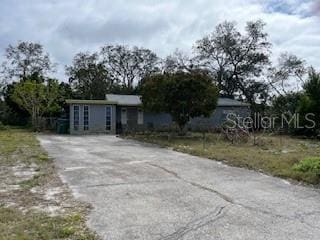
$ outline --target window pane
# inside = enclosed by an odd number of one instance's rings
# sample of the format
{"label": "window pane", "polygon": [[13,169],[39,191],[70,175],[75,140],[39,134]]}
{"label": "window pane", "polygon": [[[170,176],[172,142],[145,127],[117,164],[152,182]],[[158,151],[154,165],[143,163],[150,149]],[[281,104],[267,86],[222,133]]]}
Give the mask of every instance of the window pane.
{"label": "window pane", "polygon": [[79,106],[74,106],[74,129],[75,131],[79,130],[79,122],[80,118],[79,111]]}
{"label": "window pane", "polygon": [[83,109],[84,110],[83,115],[84,131],[90,130],[89,129],[89,106],[84,106]]}
{"label": "window pane", "polygon": [[106,130],[109,131],[111,130],[111,106],[107,106],[106,109]]}

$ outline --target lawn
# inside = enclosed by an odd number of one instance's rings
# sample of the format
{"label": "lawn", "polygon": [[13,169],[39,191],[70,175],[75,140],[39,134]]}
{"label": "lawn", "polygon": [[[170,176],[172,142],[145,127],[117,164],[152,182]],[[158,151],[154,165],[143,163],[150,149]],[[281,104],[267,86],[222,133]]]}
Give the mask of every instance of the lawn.
{"label": "lawn", "polygon": [[[282,136],[267,134],[260,134],[255,136],[255,142],[253,135],[247,143],[233,144],[226,140],[219,134],[206,134],[204,139],[202,134],[193,133],[184,137],[178,136],[171,136],[167,134],[151,133],[147,134],[138,134],[129,137],[142,141],[153,143],[179,151],[224,162],[229,165],[251,169],[275,176],[300,181],[311,184],[320,185],[320,159],[314,158],[320,156],[320,141],[300,139],[287,136]],[[298,164],[305,159],[306,163],[318,164],[313,168],[298,167]],[[311,162],[308,158],[313,158]],[[309,170],[307,169],[317,169],[315,170]]]}
{"label": "lawn", "polygon": [[76,201],[72,196],[67,186],[64,185],[56,172],[52,159],[48,158],[47,154],[40,146],[35,134],[27,130],[19,129],[9,129],[5,130],[0,130],[0,240],[26,240],[49,239],[97,239],[96,235],[87,228],[85,222],[85,216],[89,208],[86,204]]}

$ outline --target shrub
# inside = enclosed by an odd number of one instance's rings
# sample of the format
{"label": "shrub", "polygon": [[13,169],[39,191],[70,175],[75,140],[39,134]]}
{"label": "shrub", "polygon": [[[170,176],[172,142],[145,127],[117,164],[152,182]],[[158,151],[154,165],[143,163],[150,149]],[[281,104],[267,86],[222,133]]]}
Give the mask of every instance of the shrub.
{"label": "shrub", "polygon": [[320,176],[320,157],[315,157],[311,158],[307,158],[294,165],[293,168],[294,170],[302,172],[310,172],[318,176]]}
{"label": "shrub", "polygon": [[7,129],[7,125],[6,127],[0,120],[0,132],[2,130],[6,130]]}

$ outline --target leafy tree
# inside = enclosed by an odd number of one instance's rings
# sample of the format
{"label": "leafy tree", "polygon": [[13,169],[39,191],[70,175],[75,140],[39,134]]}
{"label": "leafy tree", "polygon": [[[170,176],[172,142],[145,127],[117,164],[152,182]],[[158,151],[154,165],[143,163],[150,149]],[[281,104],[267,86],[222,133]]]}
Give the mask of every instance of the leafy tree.
{"label": "leafy tree", "polygon": [[272,113],[278,116],[281,116],[281,114],[288,113],[293,114],[297,112],[300,100],[301,100],[302,94],[301,92],[297,92],[295,93],[289,93],[285,95],[281,95],[275,96],[272,100]]}
{"label": "leafy tree", "polygon": [[252,91],[246,87],[249,85],[245,81],[255,81],[261,75],[263,70],[269,63],[269,50],[271,45],[267,39],[267,34],[263,31],[265,24],[260,20],[253,22],[248,22],[245,29],[246,34],[239,33],[234,22],[224,22],[218,25],[213,33],[196,42],[194,47],[201,65],[208,69],[214,77],[222,95],[232,96],[236,93],[240,94],[245,97],[248,101],[252,103],[253,99],[247,99],[252,97],[252,94],[246,91]]}
{"label": "leafy tree", "polygon": [[269,113],[270,117],[275,119],[275,123],[277,128],[283,127],[286,132],[290,132],[293,133],[294,131],[293,126],[287,125],[283,125],[287,123],[283,121],[283,117],[284,117],[289,120],[290,119],[298,112],[298,108],[302,97],[304,95],[300,92],[294,92],[283,95],[277,95],[272,98],[270,111]]}
{"label": "leafy tree", "polygon": [[[283,93],[275,97],[272,101],[272,109],[271,113],[279,118],[284,115],[289,119],[293,116],[293,114],[299,113],[299,117],[297,119],[301,128],[297,128],[297,126],[291,125],[287,126],[289,132],[294,134],[315,135],[319,133],[320,127],[320,102],[319,98],[320,94],[320,74],[311,68],[309,72],[308,77],[303,86],[303,91],[297,92],[293,92]],[[313,120],[316,124],[311,128],[307,128],[313,124],[308,120]]]}
{"label": "leafy tree", "polygon": [[269,69],[268,78],[270,86],[275,90],[278,95],[285,95],[291,92],[300,91],[301,87],[304,83],[304,77],[307,72],[305,65],[305,61],[292,54],[288,53],[282,53],[278,59],[277,66],[272,67]]}
{"label": "leafy tree", "polygon": [[269,90],[269,86],[267,83],[260,81],[252,80],[248,80],[244,82],[244,86],[246,90],[245,93],[244,98],[243,100],[247,101],[250,105],[251,106],[252,114],[257,113],[255,112],[264,113],[267,108],[268,103],[270,100]]}
{"label": "leafy tree", "polygon": [[71,85],[75,92],[77,98],[88,99],[105,99],[105,94],[111,91],[115,83],[113,79],[109,78],[107,69],[105,67],[100,61],[97,53],[92,54],[86,53],[79,53],[74,57],[72,66],[66,66],[66,73],[69,77],[69,81]]}
{"label": "leafy tree", "polygon": [[1,121],[5,124],[10,125],[14,125],[23,126],[28,124],[29,114],[27,111],[22,108],[14,101],[13,101],[11,97],[14,91],[14,89],[17,84],[16,82],[10,84],[9,85],[8,83],[4,89],[3,94],[3,105],[1,117]]}
{"label": "leafy tree", "polygon": [[122,90],[128,93],[132,92],[134,89],[134,84],[138,84],[143,78],[152,73],[158,70],[158,58],[155,53],[148,49],[140,48],[136,47],[130,48],[125,46],[119,45],[107,45],[102,48],[101,53],[103,59],[103,63],[108,72],[108,75],[111,80],[121,86]]}
{"label": "leafy tree", "polygon": [[320,73],[317,73],[312,67],[309,72],[307,81],[306,81],[303,86],[304,92],[303,98],[302,96],[299,106],[299,113],[303,116],[302,118],[305,122],[306,118],[306,115],[312,113],[310,114],[314,114],[314,118],[313,119],[315,123],[315,124],[314,128],[310,129],[305,129],[304,133],[311,134],[315,135],[320,133],[320,78]]}
{"label": "leafy tree", "polygon": [[41,126],[41,118],[44,114],[48,114],[48,113],[57,111],[59,107],[57,103],[57,99],[59,98],[59,85],[56,80],[52,80],[47,83],[49,84],[39,83],[31,78],[30,80],[26,80],[16,84],[14,88],[14,91],[12,95],[12,100],[18,104],[22,108],[26,110],[30,115],[32,119],[32,125],[35,130],[39,130]]}
{"label": "leafy tree", "polygon": [[197,68],[197,64],[196,61],[198,60],[190,58],[188,55],[177,49],[172,55],[167,56],[165,60],[163,62],[163,68],[164,72],[169,73],[174,73],[183,71],[184,72],[190,72]]}
{"label": "leafy tree", "polygon": [[32,75],[37,74],[40,76],[45,76],[49,72],[53,70],[54,66],[51,61],[48,53],[45,52],[43,47],[40,43],[24,42],[20,42],[15,46],[9,45],[6,49],[5,60],[2,65],[2,73],[4,78],[8,80],[18,80],[27,78]]}
{"label": "leafy tree", "polygon": [[182,131],[191,118],[202,116],[209,117],[217,106],[218,92],[217,87],[213,84],[213,80],[209,76],[197,71],[194,71],[190,73],[180,72],[175,73],[157,74],[153,75],[148,78],[143,85],[142,90],[142,101],[145,109],[154,112],[165,112],[169,113]]}

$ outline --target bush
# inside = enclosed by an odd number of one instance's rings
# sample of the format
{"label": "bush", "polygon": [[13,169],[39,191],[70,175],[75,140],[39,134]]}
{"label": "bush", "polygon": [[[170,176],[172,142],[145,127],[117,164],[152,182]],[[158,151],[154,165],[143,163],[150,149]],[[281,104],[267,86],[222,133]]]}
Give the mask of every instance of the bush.
{"label": "bush", "polygon": [[6,130],[7,129],[7,125],[6,127],[0,120],[0,132],[2,130]]}
{"label": "bush", "polygon": [[318,176],[320,176],[320,157],[315,157],[311,158],[307,158],[294,165],[293,168],[294,170],[302,172],[310,172]]}

